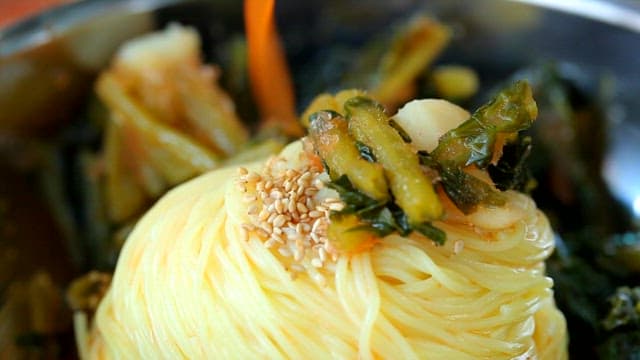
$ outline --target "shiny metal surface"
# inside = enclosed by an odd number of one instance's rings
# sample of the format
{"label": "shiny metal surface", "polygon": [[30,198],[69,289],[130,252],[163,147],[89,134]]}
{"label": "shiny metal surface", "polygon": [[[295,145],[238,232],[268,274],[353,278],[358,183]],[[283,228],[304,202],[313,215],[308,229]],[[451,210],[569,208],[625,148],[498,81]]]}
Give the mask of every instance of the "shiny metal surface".
{"label": "shiny metal surface", "polygon": [[[542,0],[423,1],[409,0],[389,1],[375,0],[370,2],[329,0],[304,2],[279,1],[278,18],[294,72],[301,80],[320,75],[309,74],[306,65],[322,54],[322,48],[334,44],[359,42],[369,34],[389,23],[391,19],[424,9],[453,24],[457,30],[453,50],[445,54],[448,58],[474,66],[487,83],[526,63],[553,60],[577,65],[595,74],[612,76],[616,84],[616,105],[609,117],[608,127],[612,137],[603,172],[614,194],[640,217],[640,115],[640,54],[640,3],[636,1],[566,0],[562,1]],[[242,32],[241,5],[240,1],[118,0],[87,0],[49,11],[10,28],[0,29],[0,152],[29,136],[47,136],[68,121],[82,104],[95,73],[106,64],[118,44],[127,39],[165,24],[172,19],[196,26],[203,36],[208,57],[215,60],[217,56],[216,41],[232,34]],[[300,93],[299,101],[302,105],[312,94]]]}
{"label": "shiny metal surface", "polygon": [[633,31],[640,32],[640,3],[633,0],[622,1],[608,0],[592,0],[588,1],[578,0],[566,0],[562,1],[548,0],[513,0],[515,1],[553,10],[559,11],[574,15],[592,19],[601,22],[624,28],[627,28]]}
{"label": "shiny metal surface", "polygon": [[[548,59],[573,63],[591,69],[595,72],[611,74],[616,82],[618,105],[609,124],[613,139],[603,171],[614,193],[640,216],[640,166],[635,154],[640,154],[640,101],[635,94],[640,93],[640,3],[633,1],[567,1],[531,0],[505,1],[494,0],[472,1],[373,1],[364,6],[360,1],[319,1],[302,4],[284,1],[279,2],[278,17],[294,70],[300,74],[310,57],[309,47],[318,48],[330,43],[357,41],[376,28],[389,23],[389,19],[414,11],[425,9],[459,26],[452,56],[480,68],[481,73],[500,73],[500,68],[511,69],[517,64]],[[93,75],[106,64],[118,44],[131,37],[151,30],[170,20],[186,22],[197,26],[207,41],[241,30],[241,2],[230,1],[129,0],[86,0],[52,10],[8,28],[0,29],[0,111],[0,141],[9,134],[21,137],[47,133],[66,121],[82,103],[82,93],[88,90]],[[215,58],[215,43],[204,50]],[[300,101],[306,100],[312,94],[301,94]]]}

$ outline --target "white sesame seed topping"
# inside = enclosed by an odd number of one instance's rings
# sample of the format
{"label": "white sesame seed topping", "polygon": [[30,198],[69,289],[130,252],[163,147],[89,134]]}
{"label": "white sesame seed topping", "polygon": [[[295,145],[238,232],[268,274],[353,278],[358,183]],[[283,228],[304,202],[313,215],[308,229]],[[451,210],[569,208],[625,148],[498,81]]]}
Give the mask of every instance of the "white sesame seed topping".
{"label": "white sesame seed topping", "polygon": [[238,182],[243,184],[243,191],[247,193],[241,198],[247,205],[247,213],[250,223],[241,224],[246,234],[255,233],[263,242],[265,247],[280,255],[280,259],[293,278],[299,273],[308,273],[317,284],[326,284],[325,275],[330,275],[337,257],[337,252],[329,242],[326,232],[330,221],[329,210],[341,210],[344,206],[341,200],[334,198],[321,199],[315,197],[324,184],[319,177],[322,173],[322,168],[307,166],[295,169],[285,168],[286,164],[283,159],[270,158],[261,174],[242,168],[237,169],[240,176]]}
{"label": "white sesame seed topping", "polygon": [[329,209],[335,211],[340,211],[344,209],[344,204],[342,203],[332,202],[328,204]]}
{"label": "white sesame seed topping", "polygon": [[327,253],[324,247],[320,247],[318,250],[318,255],[321,262],[325,262],[327,258]]}
{"label": "white sesame seed topping", "polygon": [[279,199],[275,201],[274,206],[275,204],[275,209],[278,214],[282,214],[284,212],[285,208],[284,202],[280,199]]}
{"label": "white sesame seed topping", "polygon": [[305,213],[309,211],[308,210],[306,206],[302,203],[297,203],[296,206],[297,206],[297,210],[301,213]]}
{"label": "white sesame seed topping", "polygon": [[260,227],[259,227],[255,230],[259,235],[260,236],[264,238],[267,238],[269,235],[269,233],[264,229]]}
{"label": "white sesame seed topping", "polygon": [[284,215],[280,214],[281,215],[277,215],[273,221],[273,226],[275,227],[279,227],[283,226],[286,221],[286,217]]}
{"label": "white sesame seed topping", "polygon": [[454,243],[454,247],[453,250],[454,254],[458,254],[463,250],[464,246],[464,241],[460,240],[456,240]]}
{"label": "white sesame seed topping", "polygon": [[291,257],[292,255],[292,254],[289,248],[285,247],[280,247],[279,246],[278,251],[283,257]]}
{"label": "white sesame seed topping", "polygon": [[248,194],[242,197],[244,202],[249,203],[253,202],[258,199],[257,198],[255,195]]}
{"label": "white sesame seed topping", "polygon": [[259,174],[255,173],[252,172],[252,173],[247,174],[246,179],[249,182],[255,182],[260,180],[261,178],[261,176]]}
{"label": "white sesame seed topping", "polygon": [[279,215],[274,211],[274,207],[270,207],[269,209],[268,207],[269,216],[266,221],[266,222],[271,223],[273,223],[276,218]]}
{"label": "white sesame seed topping", "polygon": [[322,260],[319,258],[313,258],[311,261],[312,266],[316,267],[317,268],[322,268],[323,264],[322,265]]}
{"label": "white sesame seed topping", "polygon": [[272,230],[272,226],[270,223],[266,222],[262,222],[260,225],[260,229],[264,230],[267,234],[271,234],[273,232]]}
{"label": "white sesame seed topping", "polygon": [[244,223],[241,225],[244,230],[249,231],[254,231],[256,229],[255,225],[248,223]]}
{"label": "white sesame seed topping", "polygon": [[261,221],[265,221],[269,216],[270,215],[268,210],[266,209],[262,209],[259,214],[258,217],[259,220]]}
{"label": "white sesame seed topping", "polygon": [[264,244],[265,247],[267,248],[271,248],[275,246],[276,244],[276,243],[275,239],[271,238],[269,238]]}
{"label": "white sesame seed topping", "polygon": [[282,199],[283,195],[283,193],[279,191],[275,190],[272,190],[270,194],[270,197],[277,200],[278,199]]}
{"label": "white sesame seed topping", "polygon": [[314,282],[315,280],[317,284],[324,287],[325,285],[326,287],[326,278],[320,273],[314,273],[313,276]]}

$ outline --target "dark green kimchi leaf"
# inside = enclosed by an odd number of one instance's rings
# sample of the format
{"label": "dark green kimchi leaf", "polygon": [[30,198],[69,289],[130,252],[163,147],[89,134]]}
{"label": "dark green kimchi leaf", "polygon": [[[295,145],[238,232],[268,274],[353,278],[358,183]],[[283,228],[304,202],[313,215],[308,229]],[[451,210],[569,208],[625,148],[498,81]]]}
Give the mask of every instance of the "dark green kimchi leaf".
{"label": "dark green kimchi leaf", "polygon": [[492,159],[498,134],[509,135],[530,127],[537,115],[537,107],[532,95],[532,89],[526,81],[519,81],[497,94],[495,98],[480,108],[466,121],[456,128],[446,133],[440,140],[438,145],[431,155],[433,159],[439,163],[459,167],[475,164],[482,168],[486,167]]}
{"label": "dark green kimchi leaf", "polygon": [[[516,137],[518,132],[531,126],[537,114],[537,109],[530,86],[525,81],[519,81],[497,94],[494,99],[480,108],[466,121],[456,128],[449,131],[441,137],[438,145],[431,154],[418,153],[421,163],[438,171],[444,190],[457,207],[466,214],[473,212],[479,204],[499,206],[505,201],[501,193],[490,185],[466,172],[462,168],[471,165],[476,165],[480,168],[486,168],[497,154],[501,153],[504,140]],[[502,176],[497,184],[498,189],[514,188],[521,182],[529,182],[523,161],[528,153],[531,144],[526,142],[521,144],[524,150],[514,159],[508,158],[496,167],[498,173]],[[498,142],[499,137],[502,141]]]}

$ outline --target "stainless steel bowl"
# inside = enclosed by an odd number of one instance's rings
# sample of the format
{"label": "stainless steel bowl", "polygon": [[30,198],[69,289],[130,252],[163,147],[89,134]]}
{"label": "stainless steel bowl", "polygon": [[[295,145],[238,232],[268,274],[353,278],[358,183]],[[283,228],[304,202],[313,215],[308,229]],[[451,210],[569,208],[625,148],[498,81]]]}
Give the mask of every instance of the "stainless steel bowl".
{"label": "stainless steel bowl", "polygon": [[[306,80],[324,74],[304,74],[305,64],[314,59],[326,45],[357,42],[401,16],[424,9],[458,26],[453,57],[462,62],[474,65],[482,75],[497,77],[522,64],[549,59],[581,66],[597,74],[609,74],[615,79],[617,107],[610,120],[611,145],[603,171],[613,192],[640,218],[640,165],[634,155],[640,152],[640,127],[638,94],[640,89],[640,4],[635,1],[553,1],[543,0],[419,1],[413,0],[360,2],[329,0],[303,3],[281,2],[278,8],[278,18],[294,70]],[[51,10],[0,31],[0,110],[0,144],[8,142],[6,134],[28,135],[48,133],[77,113],[95,73],[106,64],[116,48],[124,40],[174,21],[196,25],[205,40],[205,51],[211,60],[218,57],[216,42],[225,37],[242,31],[241,4],[233,1],[123,0],[90,0],[77,2]],[[311,94],[301,93],[300,102],[306,101]]]}
{"label": "stainless steel bowl", "polygon": [[[327,48],[338,46],[350,47],[358,45],[396,20],[418,11],[430,12],[453,26],[455,33],[453,44],[443,57],[446,61],[467,64],[477,70],[485,89],[493,86],[526,64],[555,61],[576,71],[589,74],[584,80],[589,87],[604,77],[612,82],[614,105],[610,107],[602,128],[607,130],[609,138],[601,172],[610,191],[631,211],[636,221],[640,221],[640,73],[640,3],[636,1],[568,0],[521,0],[517,1],[495,0],[375,0],[366,2],[354,0],[310,0],[305,2],[279,1],[277,11],[278,22],[293,72],[297,80],[298,105],[301,109],[315,93],[331,88],[335,68],[320,66]],[[203,50],[208,60],[216,62],[226,55],[219,45],[227,38],[243,33],[242,2],[232,0],[86,0],[72,3],[43,13],[0,31],[0,206],[0,214],[13,223],[10,231],[0,229],[0,251],[14,254],[13,261],[21,270],[12,270],[12,275],[0,273],[0,282],[42,267],[52,272],[59,283],[64,283],[80,269],[84,269],[82,244],[67,244],[63,239],[67,238],[53,222],[46,207],[34,193],[39,186],[33,181],[32,170],[39,162],[29,150],[33,143],[45,139],[55,139],[84,106],[96,74],[107,65],[116,48],[127,39],[163,27],[172,21],[195,26],[203,37]]]}

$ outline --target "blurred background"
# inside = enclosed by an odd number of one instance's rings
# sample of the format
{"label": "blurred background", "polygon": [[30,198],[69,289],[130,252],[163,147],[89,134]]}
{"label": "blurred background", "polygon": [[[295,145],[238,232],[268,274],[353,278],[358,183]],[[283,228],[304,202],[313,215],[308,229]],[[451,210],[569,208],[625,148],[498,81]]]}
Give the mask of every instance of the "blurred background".
{"label": "blurred background", "polygon": [[[330,0],[297,2],[284,0],[277,3],[276,19],[294,80],[297,111],[301,112],[316,94],[349,86],[366,87],[381,79],[381,60],[409,20],[417,14],[428,14],[450,28],[453,34],[446,48],[415,79],[415,96],[441,96],[450,94],[438,87],[433,75],[440,66],[457,65],[471,70],[477,85],[472,93],[451,99],[473,110],[502,85],[521,77],[533,83],[541,113],[536,125],[530,132],[535,145],[528,163],[537,181],[534,197],[553,223],[559,246],[547,269],[556,282],[556,299],[569,320],[572,358],[640,358],[640,310],[639,302],[640,244],[640,97],[640,4],[636,1],[505,1]],[[108,121],[104,105],[93,89],[97,75],[108,67],[118,47],[126,41],[175,22],[194,27],[200,36],[203,59],[221,68],[219,84],[235,103],[238,116],[255,135],[257,113],[246,71],[246,48],[240,0],[84,0],[0,1],[0,358],[75,358],[70,301],[65,295],[72,280],[94,270],[111,273],[121,246],[138,215],[173,183],[152,194],[145,193],[145,205],[138,213],[116,220],[107,213],[110,200],[105,190],[105,131]]]}

